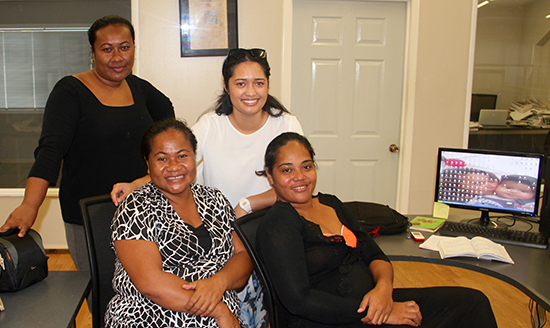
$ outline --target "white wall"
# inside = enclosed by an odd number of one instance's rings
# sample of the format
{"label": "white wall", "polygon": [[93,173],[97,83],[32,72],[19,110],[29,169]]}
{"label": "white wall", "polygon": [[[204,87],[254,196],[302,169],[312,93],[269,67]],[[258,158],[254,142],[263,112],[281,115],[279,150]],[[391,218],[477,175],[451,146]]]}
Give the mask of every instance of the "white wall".
{"label": "white wall", "polygon": [[477,1],[428,0],[412,1],[413,10],[419,10],[410,17],[413,25],[408,66],[408,72],[410,79],[407,83],[409,90],[405,111],[406,117],[402,147],[401,183],[400,197],[405,200],[399,210],[408,214],[431,213],[434,194],[437,148],[442,147],[463,147],[467,145],[473,52],[473,41],[475,33],[475,10]]}
{"label": "white wall", "polygon": [[[226,56],[210,57],[180,57],[179,22],[179,0],[156,1],[152,0],[132,0],[132,22],[136,28],[138,53],[135,68],[135,73],[151,82],[172,100],[178,117],[186,119],[192,125],[201,113],[211,107],[222,90],[223,82],[220,69]],[[239,0],[238,5],[239,46],[245,48],[257,47],[266,49],[272,70],[270,81],[270,93],[280,98],[281,90],[282,34],[282,1],[256,0]]]}
{"label": "white wall", "polygon": [[[430,213],[434,187],[437,147],[461,147],[467,143],[467,109],[469,105],[472,53],[471,41],[473,37],[472,20],[476,1],[428,0],[410,0],[410,11],[409,41],[407,53],[407,83],[401,151],[400,178],[398,209],[405,213]],[[150,81],[169,96],[175,105],[178,116],[194,122],[200,113],[212,105],[221,88],[221,65],[224,57],[196,58],[179,58],[178,1],[132,0],[133,23],[138,25],[139,58],[137,66],[138,74]],[[292,9],[292,0],[277,1],[267,0],[240,0],[238,4],[239,42],[240,47],[259,47],[267,49],[272,70],[271,93],[287,103],[290,92],[289,77],[281,77],[282,71],[289,75],[288,62],[283,61],[291,55],[291,40],[286,36],[291,35]]]}
{"label": "white wall", "polygon": [[[430,213],[432,204],[435,176],[437,147],[461,147],[466,145],[469,99],[473,56],[471,51],[473,38],[472,21],[476,0],[467,1],[445,0],[409,0],[409,25],[406,70],[406,80],[398,196],[398,210],[404,213]],[[148,80],[170,97],[175,106],[178,117],[186,119],[191,125],[202,112],[213,104],[222,87],[221,72],[223,57],[180,58],[178,0],[132,0],[132,21],[136,28],[138,49],[135,73]],[[292,0],[238,0],[239,45],[246,48],[259,47],[266,49],[272,66],[271,93],[287,103],[291,91],[288,82],[288,65],[285,59],[289,58],[291,41],[288,37],[291,26]],[[58,206],[54,197],[38,226],[47,248],[57,248],[59,238],[64,239]],[[21,197],[7,199],[0,196],[0,208],[7,213],[21,201]]]}
{"label": "white wall", "polygon": [[[35,223],[33,228],[39,232],[42,236],[45,248],[52,249],[59,249],[68,248],[65,236],[64,224],[61,218],[61,212],[57,195],[57,188],[52,188],[49,193],[40,209]],[[23,189],[4,189],[0,191],[0,221],[2,224],[9,215],[16,207],[20,205],[23,197]]]}

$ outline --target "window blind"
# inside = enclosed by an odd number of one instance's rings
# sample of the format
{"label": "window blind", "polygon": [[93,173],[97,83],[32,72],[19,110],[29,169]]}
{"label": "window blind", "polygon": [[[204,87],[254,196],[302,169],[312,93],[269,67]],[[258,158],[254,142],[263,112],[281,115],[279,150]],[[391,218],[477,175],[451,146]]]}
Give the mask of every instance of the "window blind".
{"label": "window blind", "polygon": [[65,76],[87,71],[91,68],[90,53],[86,29],[0,29],[0,188],[23,188],[29,171],[34,161],[33,152],[37,145],[41,130],[44,108],[49,94],[58,80]]}
{"label": "window blind", "polygon": [[64,76],[74,74],[91,69],[90,54],[86,30],[70,29],[0,29],[0,109],[13,110],[43,109],[49,94],[56,82]]}

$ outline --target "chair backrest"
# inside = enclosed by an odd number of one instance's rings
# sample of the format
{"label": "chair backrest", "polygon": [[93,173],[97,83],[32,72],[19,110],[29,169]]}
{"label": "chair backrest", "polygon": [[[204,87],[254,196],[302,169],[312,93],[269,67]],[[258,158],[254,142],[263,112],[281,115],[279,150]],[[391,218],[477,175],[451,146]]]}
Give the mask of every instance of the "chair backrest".
{"label": "chair backrest", "polygon": [[286,324],[284,310],[277,296],[268,273],[257,253],[255,249],[256,233],[258,226],[269,208],[262,210],[253,212],[234,221],[233,225],[238,236],[239,236],[248,252],[259,280],[263,287],[264,291],[264,305],[268,313],[268,319],[271,328],[286,327]]}
{"label": "chair backrest", "polygon": [[115,293],[112,288],[112,280],[114,272],[115,253],[110,249],[111,236],[110,225],[116,209],[115,205],[111,201],[110,195],[101,195],[80,200],[79,204],[84,224],[90,262],[92,281],[92,319],[94,328],[99,328],[104,327],[104,317],[108,303]]}

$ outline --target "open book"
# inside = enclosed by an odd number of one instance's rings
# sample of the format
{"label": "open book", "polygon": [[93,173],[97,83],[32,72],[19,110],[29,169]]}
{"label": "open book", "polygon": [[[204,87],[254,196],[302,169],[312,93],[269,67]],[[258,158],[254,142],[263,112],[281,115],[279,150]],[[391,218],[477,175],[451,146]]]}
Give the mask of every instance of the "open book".
{"label": "open book", "polygon": [[447,237],[432,235],[428,240],[419,246],[421,248],[435,251],[439,251],[441,258],[462,257],[471,257],[486,260],[495,260],[507,263],[514,264],[514,262],[506,250],[505,247],[486,238],[482,237],[476,237],[469,239],[466,237]]}

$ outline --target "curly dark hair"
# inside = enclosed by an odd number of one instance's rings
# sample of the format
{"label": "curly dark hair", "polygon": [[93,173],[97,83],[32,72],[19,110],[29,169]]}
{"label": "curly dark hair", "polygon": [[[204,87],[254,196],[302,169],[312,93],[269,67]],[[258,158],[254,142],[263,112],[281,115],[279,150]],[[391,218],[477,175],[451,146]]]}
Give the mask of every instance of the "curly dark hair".
{"label": "curly dark hair", "polygon": [[168,118],[163,120],[155,122],[145,133],[142,139],[141,146],[141,153],[146,162],[152,150],[153,141],[155,137],[161,133],[165,132],[169,130],[175,130],[181,132],[186,136],[190,143],[193,149],[193,152],[196,153],[197,145],[197,140],[191,129],[188,126],[185,121],[174,118]]}
{"label": "curly dark hair", "polygon": [[308,139],[302,135],[298,133],[294,132],[284,132],[278,136],[273,139],[268,145],[264,157],[264,170],[256,171],[256,175],[261,176],[267,176],[267,173],[272,174],[275,163],[276,163],[279,149],[287,144],[292,141],[296,141],[304,146],[311,156],[311,158],[314,162],[315,152]]}
{"label": "curly dark hair", "polygon": [[130,31],[131,36],[133,41],[135,41],[135,32],[133,27],[131,23],[126,19],[120,16],[116,15],[110,15],[102,17],[96,20],[89,29],[87,33],[89,42],[93,51],[94,48],[94,44],[96,40],[97,36],[97,31],[102,28],[111,25],[115,25],[120,24],[126,26]]}

